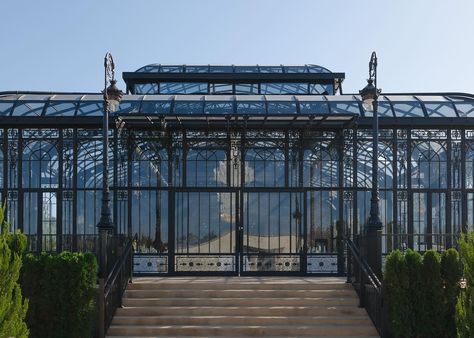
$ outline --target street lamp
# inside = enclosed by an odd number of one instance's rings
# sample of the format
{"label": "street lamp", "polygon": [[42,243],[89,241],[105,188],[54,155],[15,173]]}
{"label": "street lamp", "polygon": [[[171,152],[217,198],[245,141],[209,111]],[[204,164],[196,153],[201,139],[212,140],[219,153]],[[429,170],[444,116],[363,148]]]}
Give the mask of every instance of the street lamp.
{"label": "street lamp", "polygon": [[[111,217],[109,191],[110,193],[109,180],[109,112],[116,111],[123,95],[123,92],[117,88],[115,77],[115,66],[111,53],[106,53],[104,60],[104,80],[103,103],[103,110],[104,110],[102,131],[103,135],[103,141],[102,154],[103,158],[102,181],[102,192],[101,217],[97,226],[99,234],[100,275],[103,279],[107,277],[107,260],[108,236],[114,232],[114,226]],[[106,85],[110,82],[109,86]]]}
{"label": "street lamp", "polygon": [[369,75],[368,84],[363,89],[359,91],[363,102],[363,106],[366,112],[372,112],[373,127],[372,134],[373,147],[372,168],[372,185],[371,196],[370,215],[365,229],[366,243],[366,255],[369,264],[375,273],[380,276],[381,272],[381,239],[382,223],[380,219],[379,204],[378,166],[378,107],[378,98],[381,92],[377,87],[377,57],[375,52],[373,52],[369,63]]}

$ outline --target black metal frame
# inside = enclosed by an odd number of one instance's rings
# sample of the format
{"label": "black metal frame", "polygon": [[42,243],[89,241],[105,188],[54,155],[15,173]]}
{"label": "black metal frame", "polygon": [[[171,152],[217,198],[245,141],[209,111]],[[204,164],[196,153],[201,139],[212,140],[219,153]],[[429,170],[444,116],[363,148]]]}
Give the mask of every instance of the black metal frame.
{"label": "black metal frame", "polygon": [[[472,149],[473,130],[454,126],[441,129],[430,128],[430,136],[415,136],[426,131],[421,128],[387,128],[382,124],[381,133],[381,142],[388,142],[394,155],[388,162],[392,168],[399,167],[400,154],[409,159],[416,143],[432,140],[445,142],[450,160],[446,160],[446,186],[439,188],[418,188],[412,182],[412,166],[407,166],[403,186],[393,183],[399,179],[400,173],[396,170],[392,171],[394,180],[387,188],[381,187],[381,194],[386,192],[393,195],[391,207],[392,216],[383,221],[400,225],[393,228],[393,236],[403,237],[400,226],[413,224],[413,210],[409,206],[415,192],[446,192],[446,234],[452,233],[454,238],[459,231],[465,231],[468,225],[468,220],[472,220],[474,216],[468,212],[468,203],[472,204],[473,188],[466,186],[466,163],[472,160],[472,153],[464,151],[453,152],[454,144],[460,149]],[[52,140],[46,133],[39,137],[39,129],[23,125],[19,128],[9,128],[4,130],[2,147],[4,156],[3,169],[4,185],[1,198],[7,197],[7,208],[13,226],[24,229],[25,220],[23,214],[26,207],[23,197],[28,192],[54,191],[58,193],[58,218],[62,213],[63,217],[58,224],[58,243],[69,234],[85,234],[78,223],[84,207],[78,204],[79,194],[87,192],[100,194],[99,186],[95,185],[89,188],[78,187],[77,176],[82,174],[74,170],[68,174],[67,183],[64,179],[66,162],[71,162],[71,166],[78,169],[78,160],[81,142],[100,142],[99,122],[96,126],[94,133],[85,133],[81,128],[89,125],[65,125],[59,130],[57,139],[58,157],[58,186],[51,188],[40,187],[36,188],[24,186],[21,172],[27,168],[25,160],[21,159],[27,139],[24,132],[32,129],[41,140]],[[370,140],[364,128],[363,119],[359,119],[357,128],[346,129],[344,133],[337,129],[334,146],[343,157],[338,159],[337,178],[334,186],[322,187],[309,187],[299,179],[294,187],[289,186],[288,173],[291,159],[285,159],[286,181],[283,186],[270,188],[258,187],[208,187],[162,186],[158,190],[170,195],[169,202],[178,191],[197,191],[210,192],[219,190],[240,192],[253,191],[302,191],[306,194],[310,191],[336,191],[339,197],[338,220],[344,222],[344,231],[349,228],[353,234],[359,233],[362,220],[358,219],[355,210],[363,208],[362,192],[367,194],[371,189],[356,184],[362,182],[360,168],[357,168],[357,140]],[[132,233],[134,220],[131,216],[132,198],[133,191],[156,191],[156,187],[133,187],[129,179],[126,186],[113,187],[114,220],[118,221],[121,210],[125,207],[127,216],[122,222],[126,225],[127,232]],[[230,154],[231,142],[227,135],[239,135],[239,142],[246,138],[240,129],[229,130],[218,128],[201,131],[203,137],[208,133],[220,131],[227,136],[221,138]],[[172,140],[185,129],[168,129],[156,139],[164,143],[168,154],[173,154],[173,143],[166,140]],[[115,129],[113,140],[113,153],[118,155],[121,146],[118,129]],[[300,138],[304,135],[310,135],[310,129],[284,129],[282,134],[296,133]],[[118,183],[119,170],[118,161],[114,161],[113,171],[114,181]],[[69,248],[67,243],[58,246],[58,250],[77,248],[81,243],[73,242]],[[287,145],[288,150],[296,147],[301,154],[306,147],[301,143]],[[125,162],[127,177],[132,174],[131,162],[126,157]],[[118,207],[119,196],[123,191],[126,196],[123,206]],[[355,184],[345,182],[349,178],[344,172],[350,172],[356,180]],[[130,129],[128,133],[146,132],[154,129]],[[400,209],[405,205],[406,210],[405,221],[401,220]],[[174,161],[168,161],[169,175],[172,176]],[[405,247],[414,247],[413,238],[407,237],[409,241]],[[345,205],[353,209],[349,214],[344,214]],[[174,205],[168,205],[169,215],[174,213]],[[173,234],[169,231],[169,243],[174,243]],[[314,127],[313,132],[321,133],[324,129]],[[136,152],[129,145],[127,155]],[[65,204],[70,203],[71,212],[65,210]],[[228,168],[233,167],[232,159],[228,158]],[[453,182],[453,174],[460,177],[458,181]],[[446,246],[456,245],[453,239]],[[454,200],[458,205],[457,209],[453,209]],[[11,211],[17,213],[16,217],[11,217]],[[408,233],[413,232],[413,228],[406,228]],[[316,144],[321,141],[316,138],[312,141]],[[399,248],[404,249],[403,243],[398,243]],[[48,130],[59,125],[49,125]],[[70,159],[66,159],[66,154],[72,154]],[[246,134],[251,133],[253,129],[248,129]],[[126,138],[125,142],[130,142],[130,138]],[[405,149],[400,153],[404,144]],[[171,230],[173,225],[170,221]]]}

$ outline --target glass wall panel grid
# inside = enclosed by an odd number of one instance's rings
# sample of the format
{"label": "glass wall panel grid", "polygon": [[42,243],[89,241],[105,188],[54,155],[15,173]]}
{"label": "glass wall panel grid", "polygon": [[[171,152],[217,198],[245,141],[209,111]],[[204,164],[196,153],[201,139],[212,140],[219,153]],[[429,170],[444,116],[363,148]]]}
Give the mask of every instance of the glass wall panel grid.
{"label": "glass wall panel grid", "polygon": [[236,227],[237,217],[237,196],[235,192],[214,190],[212,191],[180,191],[175,193],[174,230],[174,268],[176,273],[196,272],[237,273],[237,231]]}
{"label": "glass wall panel grid", "polygon": [[243,220],[242,253],[242,274],[263,273],[302,273],[304,269],[301,256],[304,246],[304,229],[303,225],[305,204],[303,192],[289,191],[270,192],[264,191],[243,192]]}

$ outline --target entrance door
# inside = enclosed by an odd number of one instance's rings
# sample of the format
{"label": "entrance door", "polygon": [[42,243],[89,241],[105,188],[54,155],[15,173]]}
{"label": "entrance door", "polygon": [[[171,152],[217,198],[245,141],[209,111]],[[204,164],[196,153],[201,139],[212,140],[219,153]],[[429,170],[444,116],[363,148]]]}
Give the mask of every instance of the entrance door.
{"label": "entrance door", "polygon": [[174,216],[174,250],[171,259],[174,263],[174,269],[175,273],[192,274],[226,274],[235,275],[238,271],[238,209],[238,194],[234,191],[227,191],[211,190],[209,191],[184,191],[175,193]]}
{"label": "entrance door", "polygon": [[28,237],[29,241],[29,250],[38,252],[45,251],[51,252],[56,251],[60,248],[58,233],[58,218],[57,211],[58,195],[56,191],[42,191],[40,192],[25,192],[23,198],[23,231]]}
{"label": "entrance door", "polygon": [[298,274],[302,272],[304,266],[303,262],[304,232],[303,221],[304,211],[303,192],[280,191],[276,192],[266,191],[253,191],[243,193],[243,210],[242,231],[240,251],[240,268],[242,274]]}
{"label": "entrance door", "polygon": [[425,251],[431,249],[440,250],[447,247],[446,224],[446,193],[442,192],[413,192],[413,227],[412,231],[413,235],[412,243],[408,243],[410,247],[417,251]]}

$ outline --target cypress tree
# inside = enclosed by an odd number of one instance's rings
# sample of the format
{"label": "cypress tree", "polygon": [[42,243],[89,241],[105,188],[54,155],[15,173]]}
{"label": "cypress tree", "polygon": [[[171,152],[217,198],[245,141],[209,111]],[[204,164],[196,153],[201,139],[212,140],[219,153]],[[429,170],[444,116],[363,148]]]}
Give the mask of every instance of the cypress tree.
{"label": "cypress tree", "polygon": [[29,332],[25,322],[25,318],[28,307],[28,301],[22,297],[21,290],[18,281],[22,264],[21,257],[21,252],[26,248],[26,240],[25,236],[18,233],[11,234],[8,229],[8,225],[4,219],[4,208],[0,208],[0,337],[15,337],[19,338],[28,337]]}

